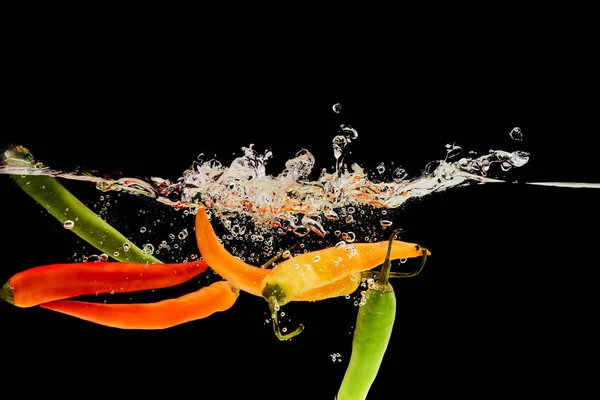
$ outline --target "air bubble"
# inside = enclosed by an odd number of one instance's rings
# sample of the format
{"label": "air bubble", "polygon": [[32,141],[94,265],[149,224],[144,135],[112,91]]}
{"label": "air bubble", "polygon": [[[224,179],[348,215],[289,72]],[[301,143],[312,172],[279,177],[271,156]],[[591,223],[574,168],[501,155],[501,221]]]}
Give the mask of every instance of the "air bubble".
{"label": "air bubble", "polygon": [[143,246],[143,253],[146,255],[150,255],[154,253],[154,247],[153,245],[148,243]]}
{"label": "air bubble", "polygon": [[522,130],[518,127],[514,127],[509,134],[512,139],[518,141],[523,141],[523,135]]}
{"label": "air bubble", "polygon": [[392,178],[394,182],[399,183],[404,180],[407,176],[407,173],[405,169],[400,167],[397,167],[393,172],[392,174]]}
{"label": "air bubble", "polygon": [[145,233],[147,230],[147,228],[145,227],[141,227],[140,230],[141,233]]}
{"label": "air bubble", "polygon": [[388,220],[381,220],[380,222],[381,226],[385,228],[390,226],[394,223],[392,221]]}
{"label": "air bubble", "polygon": [[123,246],[124,251],[127,252],[130,250],[130,244],[128,243],[124,243]]}
{"label": "air bubble", "polygon": [[341,104],[339,103],[335,103],[332,107],[333,111],[336,113],[340,113],[340,112],[342,108]]}
{"label": "air bubble", "polygon": [[63,226],[64,228],[69,230],[73,228],[75,226],[75,222],[71,220],[66,220],[63,224]]}

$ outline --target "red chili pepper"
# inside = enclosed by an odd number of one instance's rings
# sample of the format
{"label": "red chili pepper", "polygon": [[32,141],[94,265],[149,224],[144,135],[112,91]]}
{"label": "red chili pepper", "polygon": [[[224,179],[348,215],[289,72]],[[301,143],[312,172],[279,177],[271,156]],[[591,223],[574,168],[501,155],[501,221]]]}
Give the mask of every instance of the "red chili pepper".
{"label": "red chili pepper", "polygon": [[240,293],[225,281],[218,281],[195,292],[187,294],[178,298],[165,300],[153,303],[113,304],[94,303],[80,301],[64,300],[41,304],[41,307],[62,313],[105,326],[124,329],[163,329],[207,317],[216,312],[224,311],[232,307]]}
{"label": "red chili pepper", "polygon": [[204,259],[183,263],[161,264],[152,264],[129,262],[107,262],[97,263],[93,262],[64,264],[55,264],[31,268],[16,274],[9,279],[0,290],[0,299],[4,300],[19,307],[29,307],[57,300],[65,299],[88,294],[100,294],[114,292],[130,292],[171,287],[189,280],[206,270],[208,266]]}

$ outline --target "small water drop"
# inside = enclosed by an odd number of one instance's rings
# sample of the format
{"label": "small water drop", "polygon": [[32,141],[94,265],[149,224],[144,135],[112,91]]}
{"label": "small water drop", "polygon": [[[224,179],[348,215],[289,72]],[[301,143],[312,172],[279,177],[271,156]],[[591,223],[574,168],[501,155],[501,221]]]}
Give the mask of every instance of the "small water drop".
{"label": "small water drop", "polygon": [[66,229],[71,229],[75,226],[75,222],[71,220],[67,220],[63,223],[63,227]]}
{"label": "small water drop", "polygon": [[407,177],[407,173],[404,168],[400,167],[398,167],[393,171],[392,176],[392,180],[393,178],[394,182],[398,183],[405,179]]}
{"label": "small water drop", "polygon": [[340,128],[346,137],[349,141],[354,140],[358,137],[358,133],[355,129],[348,125],[341,125]]}
{"label": "small water drop", "polygon": [[522,130],[518,127],[514,127],[509,134],[512,139],[518,141],[523,141],[523,135]]}
{"label": "small water drop", "polygon": [[334,137],[332,141],[333,145],[334,156],[336,160],[340,158],[343,152],[343,151],[347,144],[347,140],[345,136],[339,135],[338,135]]}

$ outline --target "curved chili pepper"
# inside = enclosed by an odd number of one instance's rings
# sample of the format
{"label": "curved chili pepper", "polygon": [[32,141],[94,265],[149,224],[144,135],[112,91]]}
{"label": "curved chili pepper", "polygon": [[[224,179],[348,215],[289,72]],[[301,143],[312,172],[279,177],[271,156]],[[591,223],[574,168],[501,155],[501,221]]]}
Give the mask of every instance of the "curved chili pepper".
{"label": "curved chili pepper", "polygon": [[20,307],[29,307],[52,301],[70,298],[88,294],[100,294],[112,292],[130,292],[171,287],[189,280],[206,270],[208,266],[204,259],[189,262],[166,264],[154,264],[127,262],[94,262],[63,264],[55,264],[31,268],[13,275],[0,290],[0,299]]}
{"label": "curved chili pepper", "polygon": [[165,300],[154,303],[110,304],[65,300],[41,304],[41,307],[62,313],[105,326],[124,329],[163,329],[211,316],[214,312],[224,311],[232,307],[239,295],[239,291],[235,289],[226,281],[218,281],[195,292],[187,294],[178,298]]}
{"label": "curved chili pepper", "polygon": [[252,294],[261,296],[268,301],[271,312],[275,334],[282,341],[301,333],[303,326],[284,336],[279,330],[276,310],[291,301],[302,300],[318,300],[333,297],[338,293],[347,293],[353,286],[351,281],[352,276],[371,269],[383,263],[388,252],[392,260],[422,256],[423,251],[429,256],[429,250],[423,249],[420,245],[396,240],[371,243],[359,243],[346,246],[338,246],[297,255],[267,270],[247,264],[227,251],[217,237],[210,223],[205,207],[201,205],[196,213],[196,236],[199,250],[204,260],[220,275],[235,286]]}

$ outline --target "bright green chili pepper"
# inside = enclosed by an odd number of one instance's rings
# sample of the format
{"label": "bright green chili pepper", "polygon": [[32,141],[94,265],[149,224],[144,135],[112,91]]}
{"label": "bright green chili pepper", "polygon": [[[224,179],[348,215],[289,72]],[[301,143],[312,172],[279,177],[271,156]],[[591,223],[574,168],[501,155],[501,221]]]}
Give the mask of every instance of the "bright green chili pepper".
{"label": "bright green chili pepper", "polygon": [[[373,286],[366,291],[366,303],[359,308],[353,339],[351,357],[337,395],[336,400],[365,400],[376,377],[382,361],[390,339],[394,323],[396,311],[396,300],[393,286],[389,283],[391,263],[390,255],[392,242],[399,230],[395,230],[391,235],[387,255],[376,282]],[[422,248],[423,259],[419,269],[410,273],[391,273],[392,277],[408,277],[417,275],[424,266],[427,256],[427,250]]]}
{"label": "bright green chili pepper", "polygon": [[[145,262],[157,264],[163,263],[150,254],[146,254],[142,249],[138,247],[86,206],[63,186],[56,178],[42,175],[31,175],[24,177],[16,175],[11,175],[12,180],[25,192],[43,207],[49,213],[61,222],[72,221],[71,231],[101,251],[105,252],[118,261]],[[17,146],[10,151],[6,159],[7,164],[13,166],[32,166],[34,160],[29,150],[21,146]],[[126,242],[129,247],[125,252],[123,246]]]}

